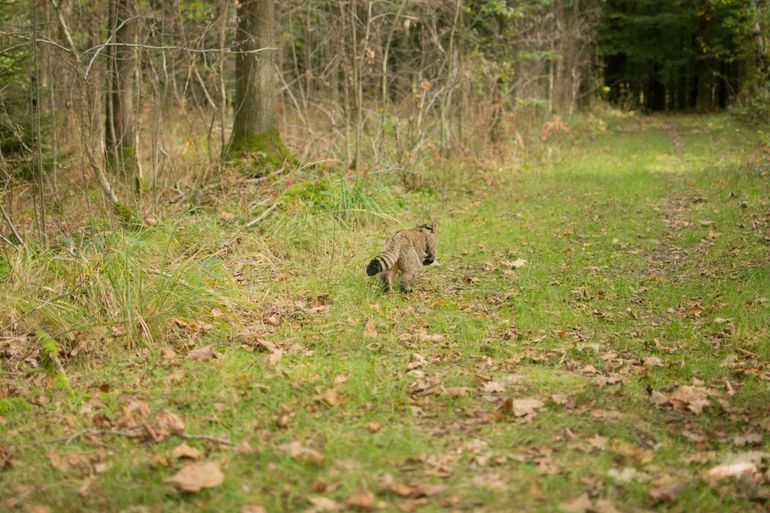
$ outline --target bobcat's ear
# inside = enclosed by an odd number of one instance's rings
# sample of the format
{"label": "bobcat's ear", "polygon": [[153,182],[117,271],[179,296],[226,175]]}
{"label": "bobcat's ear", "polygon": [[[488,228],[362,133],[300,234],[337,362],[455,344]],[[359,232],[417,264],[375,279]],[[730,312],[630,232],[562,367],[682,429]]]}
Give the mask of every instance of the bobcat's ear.
{"label": "bobcat's ear", "polygon": [[438,225],[439,227],[439,221],[438,219],[434,219],[431,225],[429,225],[430,230],[434,233],[437,233]]}

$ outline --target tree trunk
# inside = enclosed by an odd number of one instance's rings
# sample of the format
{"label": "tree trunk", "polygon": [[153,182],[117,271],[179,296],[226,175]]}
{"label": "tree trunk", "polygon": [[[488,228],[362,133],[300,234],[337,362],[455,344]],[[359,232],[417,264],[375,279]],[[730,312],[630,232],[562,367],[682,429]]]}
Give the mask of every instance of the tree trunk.
{"label": "tree trunk", "polygon": [[238,11],[237,50],[242,53],[236,54],[236,72],[235,117],[229,155],[236,158],[252,153],[258,153],[267,167],[279,167],[292,158],[280,137],[277,127],[277,83],[274,65],[275,54],[274,29],[275,9],[273,0],[244,0],[239,4]]}
{"label": "tree trunk", "polygon": [[138,168],[136,150],[134,143],[134,93],[136,68],[137,38],[137,10],[134,0],[111,0],[109,6],[109,31],[112,45],[108,46],[108,63],[106,97],[105,145],[107,166],[110,171],[122,173],[126,178],[136,180],[135,186],[139,185],[137,173]]}

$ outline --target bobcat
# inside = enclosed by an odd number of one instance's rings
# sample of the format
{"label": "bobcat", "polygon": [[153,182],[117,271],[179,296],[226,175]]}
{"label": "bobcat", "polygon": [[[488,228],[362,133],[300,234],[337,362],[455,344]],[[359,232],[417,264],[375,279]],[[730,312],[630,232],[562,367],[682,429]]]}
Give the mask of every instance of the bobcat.
{"label": "bobcat", "polygon": [[430,265],[436,260],[438,239],[436,233],[438,224],[436,220],[430,225],[423,224],[409,230],[398,230],[387,239],[383,251],[369,262],[366,271],[368,276],[373,276],[381,272],[385,288],[388,292],[392,289],[394,277],[399,270],[402,274],[400,281],[402,289],[407,292],[411,291],[415,279],[421,265]]}

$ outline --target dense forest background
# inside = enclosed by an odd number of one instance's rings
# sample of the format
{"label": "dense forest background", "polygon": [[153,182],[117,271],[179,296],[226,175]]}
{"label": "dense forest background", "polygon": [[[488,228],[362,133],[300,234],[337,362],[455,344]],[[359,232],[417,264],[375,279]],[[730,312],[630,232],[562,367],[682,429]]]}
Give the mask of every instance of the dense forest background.
{"label": "dense forest background", "polygon": [[[157,213],[160,196],[179,197],[181,184],[202,183],[233,165],[253,177],[286,163],[322,163],[347,169],[395,171],[408,184],[419,180],[419,163],[426,157],[494,155],[505,160],[527,152],[532,141],[570,130],[562,117],[608,103],[623,110],[662,111],[705,111],[732,108],[762,119],[768,113],[768,41],[770,2],[763,0],[628,1],[624,0],[429,0],[411,1],[317,0],[304,2],[146,1],[11,0],[0,3],[0,175],[6,224],[13,227],[18,216],[41,237],[46,231],[46,210],[60,203],[62,185],[89,190],[97,183],[119,218],[134,223]],[[279,146],[234,151],[232,134],[240,134],[238,112],[250,109],[253,115],[268,112],[268,122],[280,127]],[[265,64],[249,90],[239,88],[238,63],[254,58]]]}

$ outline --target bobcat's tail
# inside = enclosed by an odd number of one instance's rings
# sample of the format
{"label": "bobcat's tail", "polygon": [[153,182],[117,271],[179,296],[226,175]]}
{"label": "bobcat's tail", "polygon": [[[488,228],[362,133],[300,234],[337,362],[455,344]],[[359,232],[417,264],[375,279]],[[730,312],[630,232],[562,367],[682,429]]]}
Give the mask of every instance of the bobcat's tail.
{"label": "bobcat's tail", "polygon": [[394,251],[385,250],[369,262],[366,270],[367,276],[373,276],[389,269],[396,263],[398,256]]}

